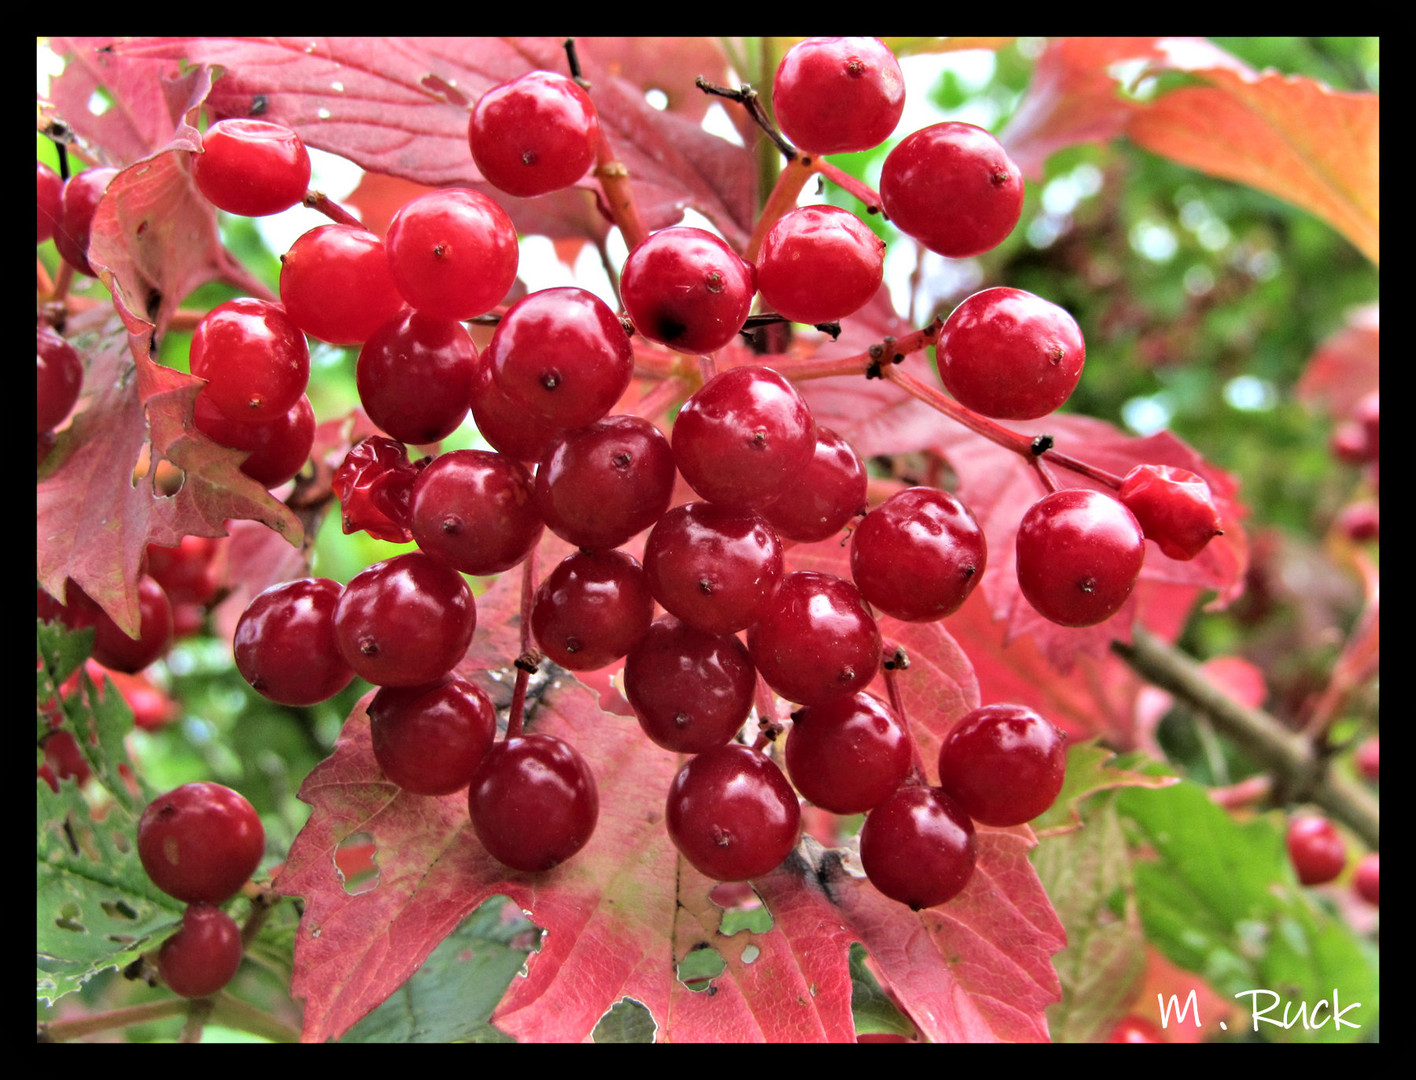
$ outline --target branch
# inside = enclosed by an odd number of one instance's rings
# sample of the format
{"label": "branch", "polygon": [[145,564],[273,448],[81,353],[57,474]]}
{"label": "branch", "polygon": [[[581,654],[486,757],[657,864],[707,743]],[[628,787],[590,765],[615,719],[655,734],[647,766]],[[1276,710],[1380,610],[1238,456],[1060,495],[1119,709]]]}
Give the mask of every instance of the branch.
{"label": "branch", "polygon": [[1291,731],[1270,714],[1238,704],[1210,683],[1195,661],[1137,625],[1131,643],[1112,642],[1112,648],[1135,672],[1198,711],[1264,768],[1278,776],[1291,799],[1311,801],[1354,830],[1375,851],[1379,846],[1379,806],[1370,793],[1346,778],[1328,771],[1326,758],[1311,741]]}

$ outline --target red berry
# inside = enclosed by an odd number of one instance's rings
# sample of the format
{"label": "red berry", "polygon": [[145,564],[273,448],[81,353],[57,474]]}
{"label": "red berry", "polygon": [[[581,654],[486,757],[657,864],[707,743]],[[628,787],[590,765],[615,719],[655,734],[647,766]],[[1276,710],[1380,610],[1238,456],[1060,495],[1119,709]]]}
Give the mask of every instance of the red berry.
{"label": "red berry", "polygon": [[912,782],[897,789],[868,813],[860,834],[860,857],[868,880],[883,894],[916,910],[946,903],[964,889],[973,874],[976,861],[976,840],[973,824],[965,811],[944,791]]}
{"label": "red berry", "polygon": [[534,733],[506,739],[492,745],[471,781],[468,794],[469,816],[479,840],[491,856],[512,869],[530,873],[546,872],[581,851],[594,832],[599,810],[598,790],[591,768],[574,746],[549,734]]}
{"label": "red berry", "polygon": [[140,671],[166,654],[174,635],[174,617],[171,603],[165,591],[152,577],[143,574],[138,583],[139,631],[137,638],[130,637],[106,612],[99,610],[95,623],[93,659],[107,668],[131,674]]}
{"label": "red berry", "polygon": [[496,710],[489,697],[477,686],[457,678],[448,678],[429,686],[380,688],[368,706],[373,753],[385,775],[407,793],[432,796],[447,795],[467,787],[496,737]]}
{"label": "red berry", "polygon": [[411,542],[410,519],[411,492],[418,475],[431,459],[425,458],[415,463],[409,462],[403,443],[382,436],[370,436],[353,445],[334,475],[332,486],[342,505],[343,530],[346,535],[363,529],[375,538],[395,543]]}
{"label": "red berry", "polygon": [[60,335],[47,325],[39,324],[37,328],[37,432],[42,434],[58,427],[72,410],[80,395],[84,374],[84,364],[77,351]]}
{"label": "red berry", "polygon": [[1016,570],[1022,594],[1039,614],[1062,626],[1077,627],[1096,625],[1116,614],[1131,595],[1143,565],[1146,539],[1136,518],[1121,502],[1097,490],[1066,489],[1050,494],[1029,508],[1018,527]]}
{"label": "red berry", "polygon": [[42,243],[54,236],[61,218],[64,182],[56,171],[43,162],[37,160],[37,244]]}
{"label": "red berry", "polygon": [[582,178],[595,162],[599,139],[599,125],[594,105],[585,90],[570,78],[548,71],[533,71],[488,90],[476,103],[469,124],[468,138],[473,159],[485,179],[500,190],[519,197],[538,196],[570,186]]}
{"label": "red berry", "polygon": [[625,656],[646,633],[653,618],[653,597],[641,566],[633,557],[617,549],[598,552],[578,552],[564,558],[537,589],[531,613],[531,625],[539,646],[552,661],[574,672],[599,669]]}
{"label": "red berry", "polygon": [[442,679],[466,653],[476,627],[476,607],[470,588],[457,571],[422,552],[409,552],[375,564],[358,573],[347,585],[336,606],[334,615],[335,633],[343,656],[356,673],[377,686],[416,686]]}
{"label": "red berry", "polygon": [[231,419],[211,402],[205,388],[197,397],[194,410],[194,421],[197,428],[220,445],[249,452],[240,467],[241,471],[269,489],[280,486],[297,476],[309,460],[316,432],[316,424],[312,404],[304,394],[286,414],[267,421],[245,422]]}
{"label": "red berry", "polygon": [[1147,538],[1155,541],[1165,555],[1178,560],[1192,560],[1216,535],[1222,535],[1221,523],[1208,484],[1197,474],[1181,468],[1161,465],[1138,465],[1128,472],[1118,492],[1118,499],[1135,515]]}
{"label": "red berry", "polygon": [[809,406],[789,380],[770,368],[750,365],[719,372],[687,399],[675,422],[671,440],[675,461],[682,476],[703,499],[743,509],[763,508],[794,484],[815,453],[815,425]]}
{"label": "red berry", "polygon": [[753,267],[732,251],[722,239],[702,229],[679,226],[655,232],[635,248],[626,259],[621,276],[621,292],[625,309],[640,335],[677,351],[692,354],[712,353],[729,343],[742,327],[748,315],[756,289]]}
{"label": "red berry", "polygon": [[239,969],[244,949],[240,931],[234,920],[219,908],[205,903],[193,903],[187,908],[180,928],[165,940],[158,953],[157,966],[163,982],[179,996],[196,999],[210,996],[227,985]]}
{"label": "red berry", "polygon": [[455,319],[431,316],[416,310],[405,310],[375,330],[361,348],[356,366],[356,382],[360,399],[371,420],[396,441],[418,445],[434,443],[452,434],[467,417],[479,357],[467,329]]}
{"label": "red berry", "polygon": [[651,530],[644,549],[644,570],[655,599],[680,620],[709,633],[722,634],[743,630],[756,621],[783,574],[782,548],[778,537],[762,516],[750,510],[738,510],[708,501],[679,505],[663,515]]}
{"label": "red berry", "polygon": [[834,576],[813,572],[788,573],[747,634],[747,645],[759,672],[771,688],[788,700],[805,705],[817,705],[864,690],[879,669],[882,645],[880,632],[855,586]]}
{"label": "red berry", "polygon": [[1345,867],[1347,859],[1345,844],[1335,825],[1325,817],[1309,815],[1294,818],[1289,824],[1286,840],[1290,858],[1300,883],[1304,885],[1318,885],[1332,881],[1340,875]]}
{"label": "red berry", "polygon": [[443,453],[422,470],[413,488],[410,509],[410,525],[413,537],[421,550],[465,574],[490,575],[519,565],[541,538],[544,526],[535,506],[532,476],[523,464],[495,452],[467,449]]}
{"label": "red berry", "polygon": [[626,657],[623,679],[625,694],[646,734],[656,745],[676,753],[696,754],[726,744],[741,728],[751,711],[757,675],[746,647],[732,634],[714,634],[693,628],[668,614],[656,620]]}
{"label": "red berry", "polygon": [[1065,740],[1060,731],[1033,710],[1021,705],[998,704],[976,709],[962,718],[944,738],[938,757],[939,787],[956,800],[976,823],[1004,827],[1028,823],[1051,807],[1059,794],[1065,777]]}
{"label": "red berry", "polygon": [[482,357],[501,391],[524,412],[532,414],[562,431],[591,424],[607,415],[621,398],[633,375],[633,349],[622,324],[608,306],[590,291],[574,287],[558,287],[535,291],[514,304],[500,321]]}
{"label": "red berry", "polygon": [[775,74],[772,95],[773,109],[779,128],[800,149],[813,155],[870,150],[891,135],[903,112],[905,95],[904,79],[894,54],[876,37],[818,37],[808,38],[789,48]]}
{"label": "red berry", "polygon": [[783,215],[765,234],[756,265],[757,283],[765,301],[778,313],[795,322],[814,325],[839,320],[859,310],[876,294],[883,280],[883,261],[886,244],[863,221],[845,209],[828,205],[798,207]]}
{"label": "red berry", "polygon": [[183,902],[220,904],[233,897],[254,874],[264,853],[265,833],[257,812],[242,795],[218,783],[201,782],[185,784],[153,800],[142,813],[137,830],[138,852],[144,869],[157,888]]}
{"label": "red berry", "polygon": [[1021,216],[1025,185],[1020,171],[997,140],[984,129],[963,122],[945,122],[926,127],[908,136],[891,151],[883,164],[879,190],[883,210],[896,227],[938,254],[956,259],[981,254],[997,246],[1009,235]]}
{"label": "red berry", "polygon": [[485,313],[503,301],[515,282],[519,251],[515,227],[506,213],[495,201],[473,190],[449,188],[415,198],[400,209],[391,222],[385,242],[393,278],[406,301],[423,314],[440,319],[463,320]]}
{"label": "red berry", "polygon": [[208,381],[204,393],[209,403],[230,419],[240,422],[270,422],[287,415],[306,391],[309,379],[309,353],[306,338],[280,305],[245,296],[228,301],[209,311],[199,322],[193,335],[190,351],[190,373]]}
{"label": "red berry", "polygon": [[219,121],[211,125],[203,137],[203,153],[196,155],[193,164],[194,178],[203,195],[217,208],[232,214],[254,217],[279,213],[302,201],[309,186],[311,167],[309,156],[300,138],[291,130],[281,125],[250,118],[233,118]]}
{"label": "red berry", "polygon": [[270,700],[293,706],[311,705],[333,697],[353,680],[355,674],[340,650],[334,626],[334,612],[344,588],[335,581],[321,578],[307,578],[273,585],[254,598],[237,623],[232,641],[237,668],[252,687]]}
{"label": "red berry", "polygon": [[776,868],[794,849],[800,830],[800,806],[795,792],[775,762],[744,745],[732,743],[695,755],[682,767],[669,788],[664,819],[670,838],[680,852],[701,874],[719,881],[744,881],[762,876]]}
{"label": "red berry", "polygon": [[785,761],[793,783],[806,800],[823,809],[839,814],[865,813],[880,803],[906,780],[912,760],[912,743],[905,725],[889,707],[868,693],[861,692],[819,705],[804,707],[792,714],[793,725],[786,743]]}
{"label": "red berry", "polygon": [[971,511],[953,495],[935,488],[915,487],[897,493],[866,515],[851,535],[851,568],[853,580],[867,601],[882,612],[905,621],[936,621],[956,612],[982,578],[987,562],[986,540]]}
{"label": "red berry", "polygon": [[816,425],[816,444],[812,459],[798,475],[798,479],[760,510],[781,538],[806,543],[822,540],[837,533],[854,517],[865,510],[868,478],[864,464],[849,443],[830,428]]}
{"label": "red berry", "polygon": [[939,372],[945,388],[963,406],[990,418],[1017,420],[1037,419],[1054,411],[1070,397],[1081,376],[1085,360],[1085,343],[1075,320],[1062,308],[1024,290],[1000,287],[981,291],[967,298],[951,314],[941,330],[936,347]]}
{"label": "red berry", "polygon": [[607,417],[560,437],[541,459],[535,478],[535,506],[552,532],[580,548],[592,550],[615,548],[660,520],[672,500],[676,472],[670,442],[654,424],[638,416],[625,414]]}
{"label": "red berry", "polygon": [[55,248],[64,260],[79,273],[92,277],[97,275],[89,261],[88,254],[93,221],[98,204],[118,170],[110,167],[94,167],[72,176],[65,182],[59,224],[54,236]]}
{"label": "red berry", "polygon": [[315,227],[298,238],[282,257],[279,284],[281,301],[293,322],[305,333],[332,344],[347,345],[363,343],[401,310],[405,303],[394,282],[382,240],[358,225],[332,223]]}

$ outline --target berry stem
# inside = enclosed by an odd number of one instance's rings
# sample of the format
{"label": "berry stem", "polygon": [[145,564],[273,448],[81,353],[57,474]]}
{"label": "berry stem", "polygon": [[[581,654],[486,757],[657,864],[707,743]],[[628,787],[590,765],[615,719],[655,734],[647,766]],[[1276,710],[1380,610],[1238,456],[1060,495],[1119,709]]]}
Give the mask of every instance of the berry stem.
{"label": "berry stem", "polygon": [[747,261],[756,263],[765,235],[781,216],[796,207],[798,197],[809,179],[817,171],[811,159],[801,156],[792,156],[782,170],[778,173],[773,187],[759,215],[743,255]]}
{"label": "berry stem", "polygon": [[537,584],[537,550],[534,546],[522,564],[522,587],[520,607],[520,655],[516,664],[516,676],[508,718],[507,739],[518,737],[522,734],[525,700],[530,675],[540,657],[532,639],[531,616]]}
{"label": "berry stem", "polygon": [[310,189],[303,200],[303,205],[322,213],[336,223],[354,226],[360,228],[364,228],[362,223],[339,204],[329,198],[322,192]]}
{"label": "berry stem", "polygon": [[[903,725],[910,743],[911,759],[911,776],[920,783],[928,784],[923,758],[913,731],[900,691],[896,674],[904,666],[897,663],[888,663],[881,666],[890,706]],[[903,657],[905,654],[903,649],[893,641],[886,640],[882,644],[882,654],[888,657]]]}
{"label": "berry stem", "polygon": [[627,250],[632,251],[649,236],[648,231],[644,225],[633,195],[628,168],[618,160],[608,140],[605,124],[601,124],[599,142],[597,148],[597,162],[594,174],[599,181],[606,206],[614,223],[620,228]]}
{"label": "berry stem", "polygon": [[878,193],[858,179],[847,173],[823,158],[816,158],[812,164],[813,170],[854,196],[865,205],[866,214],[879,214],[884,217]]}

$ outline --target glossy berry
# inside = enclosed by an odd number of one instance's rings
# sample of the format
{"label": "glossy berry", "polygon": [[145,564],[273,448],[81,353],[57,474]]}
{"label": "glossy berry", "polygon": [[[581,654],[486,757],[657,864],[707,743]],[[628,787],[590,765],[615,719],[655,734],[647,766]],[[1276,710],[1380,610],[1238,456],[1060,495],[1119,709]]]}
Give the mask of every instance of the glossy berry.
{"label": "glossy berry", "polygon": [[916,910],[945,903],[960,893],[972,877],[976,862],[976,840],[973,824],[965,811],[941,789],[908,783],[895,791],[869,812],[860,833],[860,856],[867,877],[879,892]]}
{"label": "glossy berry", "polygon": [[755,509],[767,506],[797,480],[816,452],[815,424],[809,406],[789,380],[770,368],[750,364],[719,372],[688,398],[675,421],[671,442],[677,467],[685,480],[703,499],[742,509]]}
{"label": "glossy berry", "polygon": [[905,725],[887,705],[868,693],[860,692],[816,706],[803,707],[792,714],[793,725],[786,743],[786,767],[794,785],[808,802],[837,814],[865,813],[880,803],[906,780],[912,760],[912,743]]}
{"label": "glossy berry", "polygon": [[250,118],[234,118],[219,121],[211,125],[203,137],[203,153],[196,155],[193,162],[193,176],[203,195],[217,208],[232,214],[253,217],[279,213],[302,201],[309,186],[311,165],[307,150],[295,132],[281,125]]}
{"label": "glossy berry", "polygon": [[1335,825],[1324,816],[1308,815],[1296,817],[1290,823],[1285,838],[1291,862],[1300,883],[1309,886],[1327,883],[1337,878],[1346,866],[1347,856],[1345,844]]}
{"label": "glossy berry", "polygon": [[243,296],[216,306],[201,319],[194,332],[190,350],[190,373],[208,381],[204,392],[210,404],[230,419],[241,422],[270,422],[286,415],[305,393],[309,379],[309,353],[306,338],[279,304]]}
{"label": "glossy berry", "polygon": [[863,221],[845,209],[828,205],[798,207],[783,215],[765,234],[756,265],[758,287],[766,303],[778,313],[795,322],[815,325],[841,319],[862,308],[876,293],[882,284],[885,243]]}
{"label": "glossy berry", "polygon": [[681,769],[670,786],[666,802],[665,822],[669,836],[680,853],[703,875],[719,881],[745,881],[765,875],[782,863],[795,847],[800,830],[800,806],[795,792],[775,762],[746,746],[734,742],[693,756]]}
{"label": "glossy berry", "polygon": [[1077,627],[1095,625],[1118,613],[1132,593],[1144,562],[1145,538],[1138,521],[1122,503],[1105,493],[1088,489],[1065,489],[1046,496],[1027,510],[1019,526],[1016,548],[1017,577],[1023,595],[1040,615],[1062,626]]}
{"label": "glossy berry", "polygon": [[653,423],[636,415],[612,415],[559,437],[540,462],[535,479],[535,505],[550,531],[580,548],[594,550],[617,547],[658,521],[672,501],[676,472],[670,441]]}
{"label": "glossy berry", "polygon": [[783,575],[782,547],[774,531],[758,513],[706,502],[682,504],[665,513],[652,528],[644,548],[644,570],[654,597],[669,612],[698,629],[715,634],[734,633],[755,623]]}
{"label": "glossy berry", "polygon": [[936,253],[955,259],[982,254],[999,245],[1011,232],[1020,218],[1025,191],[1021,171],[994,137],[982,128],[962,122],[944,122],[924,128],[903,139],[888,155],[882,167],[879,191],[883,210],[897,228]]}
{"label": "glossy berry", "polygon": [[413,686],[434,682],[448,673],[466,652],[476,626],[476,609],[473,595],[460,574],[442,562],[420,552],[408,552],[370,566],[351,579],[335,607],[335,633],[343,656],[356,673],[377,686]]}
{"label": "glossy berry", "polygon": [[384,774],[403,790],[416,795],[437,796],[450,794],[467,787],[496,737],[496,710],[489,697],[477,686],[457,678],[448,678],[429,686],[380,688],[368,706],[373,754]]}
{"label": "glossy berry", "polygon": [[882,648],[880,632],[854,584],[827,574],[803,571],[787,574],[747,634],[747,645],[759,672],[770,687],[784,698],[805,705],[823,704],[866,688],[878,671]]}
{"label": "glossy berry", "polygon": [[430,316],[418,311],[404,311],[374,331],[361,348],[356,366],[356,383],[361,403],[372,421],[395,440],[416,445],[430,444],[452,435],[467,417],[478,359],[469,331],[457,320]]}
{"label": "glossy berry", "polygon": [[1137,465],[1126,474],[1117,497],[1135,516],[1147,538],[1155,541],[1166,556],[1180,560],[1190,560],[1199,554],[1215,536],[1222,535],[1221,522],[1208,485],[1202,477],[1186,469],[1162,465]]}
{"label": "glossy berry", "polygon": [[1024,705],[996,704],[975,709],[960,720],[943,740],[938,758],[939,787],[949,794],[976,823],[1004,827],[1027,823],[1049,809],[1060,792],[1065,776],[1066,754],[1064,737],[1051,723]]}
{"label": "glossy berry", "polygon": [[131,674],[140,671],[167,653],[174,635],[174,616],[171,603],[165,591],[152,577],[144,575],[139,579],[137,592],[139,623],[138,637],[130,637],[105,611],[99,610],[94,623],[95,633],[92,656],[95,661],[110,669]]}
{"label": "glossy berry", "polygon": [[299,237],[282,257],[279,284],[281,301],[293,322],[307,334],[329,343],[343,345],[361,344],[402,309],[405,303],[394,282],[383,242],[372,233],[356,225],[332,223],[315,227]]}
{"label": "glossy berry", "polygon": [[854,517],[866,509],[868,477],[864,464],[849,443],[830,428],[817,424],[815,448],[812,459],[798,475],[798,479],[760,510],[781,538],[806,543],[822,540],[837,533]]}
{"label": "glossy berry", "polygon": [[500,321],[482,357],[496,383],[519,410],[543,419],[562,431],[582,427],[603,418],[613,409],[633,378],[633,349],[622,324],[608,306],[590,291],[575,287],[556,287],[535,291],[514,304]]}
{"label": "glossy berry", "polygon": [[118,170],[110,167],[93,167],[74,175],[65,181],[59,223],[53,237],[57,252],[77,272],[91,277],[98,276],[88,257],[93,222],[99,203]]}
{"label": "glossy berry", "polygon": [[36,387],[37,409],[37,433],[44,433],[57,428],[72,410],[80,395],[84,374],[84,364],[78,353],[65,339],[49,326],[40,323],[37,327],[37,374]]}
{"label": "glossy berry", "polygon": [[541,538],[544,526],[535,506],[532,475],[521,463],[494,452],[468,449],[451,451],[438,456],[420,473],[413,489],[410,511],[411,532],[421,550],[464,573],[478,575],[494,574],[519,564]]}
{"label": "glossy berry", "polygon": [[238,792],[217,783],[197,782],[184,785],[154,799],[142,813],[137,830],[137,849],[144,869],[156,887],[182,902],[220,904],[234,896],[255,872],[264,853],[265,839],[262,823],[251,804]]}
{"label": "glossy berry", "polygon": [[598,552],[578,552],[564,558],[538,587],[531,612],[531,627],[541,649],[554,662],[574,672],[599,669],[625,656],[647,631],[653,618],[653,598],[642,568],[633,557],[618,549]]}
{"label": "glossy berry", "polygon": [[621,295],[628,315],[641,335],[674,350],[691,354],[713,353],[731,341],[746,321],[756,290],[753,268],[718,237],[702,229],[682,226],[664,229],[649,236],[630,253],[621,272]]}
{"label": "glossy berry", "polygon": [[952,494],[934,488],[914,487],[898,492],[866,515],[853,532],[851,542],[851,574],[863,597],[879,611],[905,621],[919,622],[939,620],[956,612],[981,580],[987,563],[986,539],[971,511]]}
{"label": "glossy berry", "polygon": [[484,355],[474,371],[470,405],[471,414],[479,433],[496,450],[518,461],[536,463],[546,454],[565,429],[555,422],[528,414],[523,406],[512,400],[496,382]]}
{"label": "glossy berry", "polygon": [[237,668],[249,684],[264,697],[286,705],[308,706],[331,698],[351,682],[355,674],[341,652],[334,626],[334,612],[344,587],[329,578],[305,578],[272,585],[252,600],[238,621],[233,637],[233,649]]}
{"label": "glossy berry", "polygon": [[247,422],[233,420],[212,404],[205,389],[197,396],[194,408],[194,421],[196,428],[220,445],[248,452],[240,467],[241,471],[267,488],[278,487],[298,475],[310,458],[316,431],[316,422],[312,405],[304,393],[286,414],[267,421]]}
{"label": "glossy berry", "polygon": [[420,196],[405,204],[391,221],[385,243],[394,280],[407,303],[426,315],[441,319],[464,320],[489,311],[504,300],[515,281],[519,250],[515,228],[506,212],[489,197],[468,189],[448,188]]}
{"label": "glossy berry", "polygon": [[878,38],[868,37],[810,37],[789,48],[775,74],[772,93],[773,109],[779,128],[800,149],[813,155],[870,150],[891,135],[903,112],[905,93],[904,79],[894,54]]}
{"label": "glossy berry", "polygon": [[227,985],[239,969],[244,949],[239,927],[232,918],[219,908],[205,903],[194,903],[187,908],[180,928],[165,940],[158,952],[157,967],[163,982],[174,992],[183,997],[195,999],[210,996]]}
{"label": "glossy berry", "polygon": [[469,815],[478,838],[491,856],[512,869],[530,873],[545,872],[566,861],[582,849],[593,834],[599,811],[598,789],[590,766],[575,748],[563,740],[547,734],[535,733],[509,738],[492,745],[474,776],[468,792]]}
{"label": "glossy berry", "polygon": [[599,139],[599,122],[590,96],[574,80],[550,71],[533,71],[488,90],[476,103],[469,124],[468,138],[473,159],[485,179],[500,190],[518,197],[534,197],[568,187],[584,177],[595,161]]}
{"label": "glossy berry", "polygon": [[945,388],[963,406],[994,419],[1027,420],[1049,415],[1069,398],[1080,379],[1085,360],[1085,345],[1078,325],[1064,309],[1024,290],[996,287],[971,295],[953,311],[941,330],[936,347],[939,372]]}
{"label": "glossy berry", "polygon": [[61,214],[64,182],[57,172],[42,161],[37,161],[37,245],[53,237],[59,225]]}
{"label": "glossy berry", "polygon": [[712,634],[693,628],[668,614],[656,620],[626,657],[623,680],[625,695],[646,735],[659,747],[678,753],[699,753],[727,743],[741,729],[752,707],[757,676],[746,647],[732,634]]}

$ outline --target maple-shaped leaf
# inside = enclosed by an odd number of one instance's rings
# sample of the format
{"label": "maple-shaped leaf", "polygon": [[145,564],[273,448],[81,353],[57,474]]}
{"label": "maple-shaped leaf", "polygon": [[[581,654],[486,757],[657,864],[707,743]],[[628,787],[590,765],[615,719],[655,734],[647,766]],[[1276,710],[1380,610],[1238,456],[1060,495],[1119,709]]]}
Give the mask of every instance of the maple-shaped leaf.
{"label": "maple-shaped leaf", "polygon": [[[148,336],[129,334],[116,315],[95,308],[90,317],[70,320],[69,333],[86,360],[85,396],[74,419],[45,460],[37,488],[37,575],[40,585],[54,596],[64,596],[65,578],[71,578],[123,628],[135,635],[139,624],[137,585],[147,545],[176,546],[184,536],[224,536],[228,518],[258,520],[297,546],[303,533],[298,519],[259,484],[239,471],[245,453],[221,447],[196,430],[192,415],[202,380],[159,365],[147,354]],[[182,474],[176,495],[158,489],[158,463],[166,461]]]}
{"label": "maple-shaped leaf", "polygon": [[[123,56],[177,58],[220,66],[224,72],[207,101],[218,116],[259,116],[291,126],[309,146],[344,156],[365,169],[432,186],[474,186],[503,201],[483,180],[472,161],[467,135],[470,110],[482,92],[536,68],[566,71],[563,38],[334,38],[183,38],[137,39],[117,46]],[[701,106],[675,108],[699,74],[722,82],[727,65],[712,42],[663,39],[657,46],[629,49],[609,38],[603,49],[590,37],[579,48],[582,70],[616,160],[627,170],[646,229],[675,224],[688,206],[704,214],[738,247],[748,238],[755,210],[756,172],[750,151],[703,130]],[[519,203],[536,212],[558,200],[584,205],[584,192],[572,191],[534,200],[505,200],[508,211],[523,231],[529,231],[517,213]],[[662,88],[666,70],[678,65],[678,85],[667,109],[656,109],[645,100],[645,90]]]}

